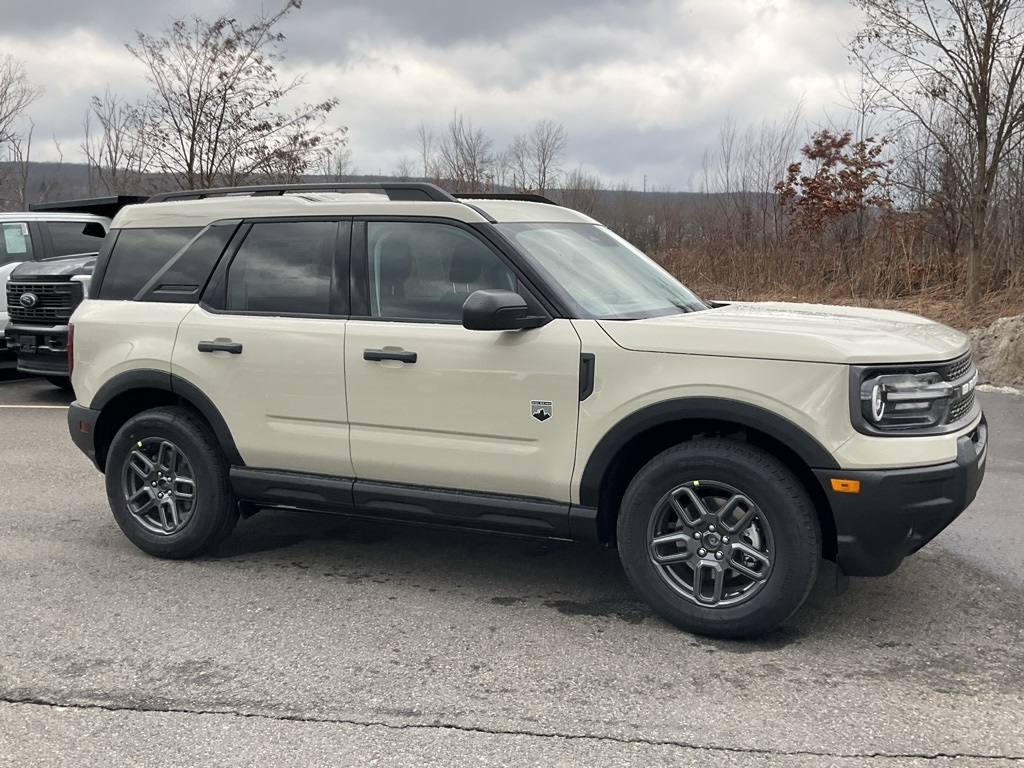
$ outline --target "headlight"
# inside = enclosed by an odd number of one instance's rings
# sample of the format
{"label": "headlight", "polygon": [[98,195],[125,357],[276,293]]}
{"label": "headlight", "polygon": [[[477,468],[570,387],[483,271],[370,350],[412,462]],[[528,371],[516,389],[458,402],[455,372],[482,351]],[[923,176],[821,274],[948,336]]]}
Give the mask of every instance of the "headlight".
{"label": "headlight", "polygon": [[951,363],[938,364],[930,370],[926,367],[908,370],[908,366],[892,366],[854,367],[851,373],[851,408],[854,425],[858,430],[867,434],[936,434],[960,428],[976,415],[977,406],[974,401],[978,373],[967,357]]}
{"label": "headlight", "polygon": [[869,423],[878,428],[931,427],[941,423],[953,394],[953,388],[936,373],[922,373],[924,374],[882,375],[865,380],[861,386],[862,411]]}

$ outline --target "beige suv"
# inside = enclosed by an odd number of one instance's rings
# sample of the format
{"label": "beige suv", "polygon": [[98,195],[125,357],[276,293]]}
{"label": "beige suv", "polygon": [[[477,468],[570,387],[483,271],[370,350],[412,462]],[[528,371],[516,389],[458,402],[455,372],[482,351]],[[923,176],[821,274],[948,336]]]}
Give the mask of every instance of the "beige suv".
{"label": "beige suv", "polygon": [[987,427],[974,393],[977,378],[966,336],[920,317],[893,312],[791,304],[708,304],[625,241],[587,216],[533,197],[454,196],[426,183],[397,184],[263,187],[168,194],[120,211],[99,257],[90,294],[72,317],[73,385],[78,398],[69,410],[70,435],[103,473],[113,516],[129,539],[151,555],[181,559],[209,550],[229,535],[239,515],[278,507],[563,539],[590,540],[617,547],[627,576],[639,594],[664,618],[694,633],[737,637],[766,632],[797,611],[813,585],[821,557],[836,560],[842,575],[886,575],[951,522],[973,499],[984,472]]}

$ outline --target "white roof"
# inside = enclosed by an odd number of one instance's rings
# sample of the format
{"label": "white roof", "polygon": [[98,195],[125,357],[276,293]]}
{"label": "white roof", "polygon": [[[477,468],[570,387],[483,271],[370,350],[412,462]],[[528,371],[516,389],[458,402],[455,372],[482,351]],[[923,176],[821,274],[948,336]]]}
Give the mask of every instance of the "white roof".
{"label": "white roof", "polygon": [[110,219],[97,215],[81,213],[16,212],[0,212],[0,222],[54,221],[85,222],[98,222],[109,225]]}
{"label": "white roof", "polygon": [[458,202],[432,201],[391,201],[384,194],[366,193],[335,193],[312,192],[274,196],[224,196],[193,200],[175,200],[127,206],[118,213],[113,222],[114,228],[205,226],[214,221],[241,218],[266,217],[351,216],[405,216],[446,218],[468,223],[479,223],[491,219],[501,222],[580,222],[595,223],[593,219],[570,209],[542,203],[519,201],[470,199]]}

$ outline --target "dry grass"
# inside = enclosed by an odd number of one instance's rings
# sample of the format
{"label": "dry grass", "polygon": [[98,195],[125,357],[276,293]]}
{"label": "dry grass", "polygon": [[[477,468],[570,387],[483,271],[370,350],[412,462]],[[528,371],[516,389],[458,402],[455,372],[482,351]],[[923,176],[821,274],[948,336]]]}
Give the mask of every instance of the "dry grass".
{"label": "dry grass", "polygon": [[706,254],[674,250],[654,257],[702,298],[715,300],[804,302],[894,309],[918,314],[961,330],[987,326],[999,318],[1024,314],[1024,287],[1006,288],[987,292],[976,306],[968,306],[963,299],[963,283],[956,274],[925,275],[923,280],[908,280],[876,267],[866,266],[856,280],[825,280],[819,270],[808,270],[798,261],[781,262],[776,259],[720,254],[713,259]]}

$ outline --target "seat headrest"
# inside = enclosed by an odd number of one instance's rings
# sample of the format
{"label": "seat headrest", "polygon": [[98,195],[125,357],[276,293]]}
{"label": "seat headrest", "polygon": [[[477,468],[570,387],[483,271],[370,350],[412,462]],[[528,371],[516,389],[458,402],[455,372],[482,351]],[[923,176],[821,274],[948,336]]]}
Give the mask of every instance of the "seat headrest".
{"label": "seat headrest", "polygon": [[381,243],[378,257],[379,277],[381,283],[394,285],[402,283],[411,275],[412,267],[411,249],[405,240],[397,239],[389,239]]}
{"label": "seat headrest", "polygon": [[449,267],[449,281],[455,284],[470,284],[479,280],[483,266],[483,261],[480,255],[478,247],[468,243],[461,243],[454,249]]}

